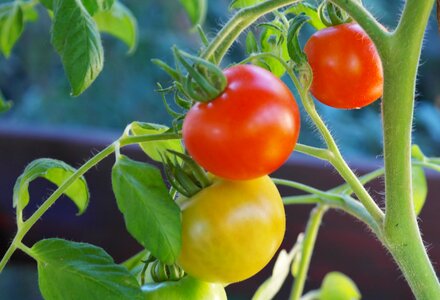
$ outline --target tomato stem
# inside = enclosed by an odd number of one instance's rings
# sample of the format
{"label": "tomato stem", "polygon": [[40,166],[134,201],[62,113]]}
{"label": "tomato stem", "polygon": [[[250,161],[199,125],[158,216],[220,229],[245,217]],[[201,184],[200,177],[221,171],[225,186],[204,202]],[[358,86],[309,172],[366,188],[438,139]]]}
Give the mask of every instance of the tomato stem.
{"label": "tomato stem", "polygon": [[324,214],[327,209],[327,206],[319,205],[313,209],[310,215],[306,230],[304,236],[298,273],[294,281],[294,284],[290,296],[290,300],[299,300],[303,292],[304,286],[309,268],[311,259],[313,252],[320,225]]}

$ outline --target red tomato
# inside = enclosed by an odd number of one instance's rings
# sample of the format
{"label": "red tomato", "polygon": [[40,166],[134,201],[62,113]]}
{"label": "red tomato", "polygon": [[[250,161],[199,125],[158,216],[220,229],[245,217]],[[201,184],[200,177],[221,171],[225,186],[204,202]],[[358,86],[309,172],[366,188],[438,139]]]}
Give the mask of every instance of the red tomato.
{"label": "red tomato", "polygon": [[183,140],[189,153],[203,168],[217,176],[233,180],[243,180],[256,178],[271,173],[282,165],[287,159],[294,148],[299,134],[300,122],[299,110],[294,98],[287,86],[279,79],[267,70],[251,65],[237,65],[225,70],[224,73],[228,80],[228,84],[225,90],[219,97],[208,103],[197,103],[188,112],[183,124]]}
{"label": "red tomato", "polygon": [[348,109],[361,108],[373,102],[382,96],[383,90],[383,74],[381,61],[373,42],[358,24],[350,23],[327,28],[316,32],[307,42],[304,49],[312,69],[314,78],[311,88],[311,93],[321,102],[329,106],[337,108]]}

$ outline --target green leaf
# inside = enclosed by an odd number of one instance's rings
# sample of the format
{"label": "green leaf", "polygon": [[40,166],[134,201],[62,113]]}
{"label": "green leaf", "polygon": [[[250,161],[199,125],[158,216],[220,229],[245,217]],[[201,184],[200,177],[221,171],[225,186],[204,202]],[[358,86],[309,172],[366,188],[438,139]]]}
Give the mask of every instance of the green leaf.
{"label": "green leaf", "polygon": [[230,5],[230,9],[238,9],[248,7],[254,5],[255,5],[264,1],[265,0],[233,0]]}
{"label": "green leaf", "polygon": [[[274,22],[275,27],[269,26],[265,26],[261,34],[260,39],[261,48],[262,52],[271,53],[275,55],[280,57],[286,61],[289,60],[289,56],[288,51],[286,38],[283,35],[277,28],[281,25],[279,22]],[[285,73],[285,68],[277,59],[268,57],[263,60],[273,74],[280,77]]]}
{"label": "green leaf", "polygon": [[206,17],[207,9],[207,0],[180,0],[181,3],[185,9],[188,15],[191,22],[192,26],[195,26],[199,24],[202,25]]}
{"label": "green leaf", "polygon": [[428,191],[427,181],[426,178],[425,173],[422,167],[413,167],[412,170],[412,181],[414,208],[416,215],[419,215],[423,207],[427,197]]}
{"label": "green leaf", "polygon": [[287,277],[289,273],[291,263],[296,254],[293,250],[288,254],[284,249],[281,250],[275,263],[273,271],[272,276],[265,281],[258,289],[252,298],[252,300],[260,300],[273,299],[279,291]]}
{"label": "green leaf", "polygon": [[39,287],[43,297],[47,300],[67,300],[90,299],[123,300],[142,299],[142,295],[140,287],[134,276],[131,275],[126,268],[114,263],[113,259],[101,248],[89,244],[73,242],[60,239],[48,239],[37,242],[31,249],[32,255],[38,262],[38,275]]}
{"label": "green leaf", "polygon": [[412,144],[411,153],[412,158],[416,159],[420,161],[424,161],[425,160],[425,156],[424,154],[418,145],[413,145]]}
{"label": "green leaf", "polygon": [[24,26],[23,12],[19,2],[15,2],[11,3],[0,4],[0,48],[5,57],[9,57],[11,53],[13,47],[23,32]]}
{"label": "green leaf", "polygon": [[137,22],[134,16],[129,9],[119,2],[115,2],[111,9],[107,11],[102,11],[94,15],[94,19],[100,31],[110,34],[114,36],[124,42],[129,48],[129,53],[131,53],[136,49],[138,37],[138,31]]}
{"label": "green leaf", "polygon": [[[152,141],[139,144],[142,149],[149,157],[158,162],[162,162],[162,155],[168,150],[172,150],[177,152],[184,153],[184,149],[180,140],[164,140],[162,141],[158,140],[156,141]],[[165,132],[169,130],[169,128],[165,126],[151,123],[133,122],[131,125],[131,130],[132,134],[136,136],[141,135],[149,135],[160,134]]]}
{"label": "green leaf", "polygon": [[0,91],[0,113],[3,113],[9,111],[13,105],[13,102],[5,99],[2,93]]}
{"label": "green leaf", "polygon": [[54,16],[52,34],[52,44],[61,57],[66,73],[72,88],[72,95],[77,96],[87,89],[100,73],[103,67],[103,60],[104,54],[98,29],[94,21],[82,4],[80,0],[55,0],[54,4]]}
{"label": "green leaf", "polygon": [[[25,169],[22,175],[17,180],[14,187],[13,196],[13,206],[18,208],[18,210],[22,210],[29,204],[29,183],[40,177],[44,178],[58,186],[62,185],[76,170],[67,164],[59,160],[42,158],[44,159],[38,159],[30,163]],[[70,187],[65,190],[64,194],[70,198],[74,202],[78,209],[78,214],[82,214],[87,208],[89,201],[89,191],[84,177],[81,177],[71,184]]]}
{"label": "green leaf", "polygon": [[338,272],[331,272],[326,275],[321,286],[320,296],[319,300],[356,300],[361,299],[361,295],[355,283],[348,277],[342,273]]}
{"label": "green leaf", "polygon": [[316,7],[315,7],[308,3],[299,3],[292,6],[285,11],[286,15],[290,13],[297,15],[303,13],[309,17],[310,18],[309,22],[316,30],[320,30],[325,28],[327,27],[321,20],[318,12],[317,11]]}
{"label": "green leaf", "polygon": [[110,10],[115,2],[115,0],[82,0],[83,5],[92,16],[99,12]]}
{"label": "green leaf", "polygon": [[29,5],[26,3],[22,3],[21,6],[23,13],[23,18],[24,22],[34,22],[38,20],[39,15],[37,10],[35,6],[31,5]]}
{"label": "green leaf", "polygon": [[132,160],[124,156],[120,156],[114,166],[112,172],[112,183],[118,206],[124,217],[127,229],[134,238],[143,246],[151,252],[153,256],[168,264],[174,263],[181,251],[181,229],[180,210],[169,194],[158,169],[150,165]]}
{"label": "green leaf", "polygon": [[55,0],[39,0],[40,2],[45,8],[49,10],[53,10],[53,5],[54,1],[57,1]]}
{"label": "green leaf", "polygon": [[249,54],[258,53],[258,44],[256,40],[255,36],[252,31],[249,31],[249,32],[246,37],[246,53]]}

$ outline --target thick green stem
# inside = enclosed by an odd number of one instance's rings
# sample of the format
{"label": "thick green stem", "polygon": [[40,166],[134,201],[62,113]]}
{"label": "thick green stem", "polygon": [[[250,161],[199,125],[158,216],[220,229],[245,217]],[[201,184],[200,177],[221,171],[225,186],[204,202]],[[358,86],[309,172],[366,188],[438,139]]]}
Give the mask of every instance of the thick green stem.
{"label": "thick green stem", "polygon": [[384,75],[383,116],[386,202],[385,233],[386,245],[400,267],[411,288],[417,299],[440,299],[440,287],[437,277],[424,247],[413,206],[411,175],[411,134],[415,92],[415,85],[424,32],[435,0],[408,0],[398,27],[391,37],[390,47],[385,54]]}
{"label": "thick green stem", "polygon": [[299,267],[298,273],[294,281],[294,283],[290,297],[290,300],[299,300],[303,292],[304,286],[309,268],[311,259],[322,218],[327,208],[320,205],[315,208],[311,212],[304,237]]}

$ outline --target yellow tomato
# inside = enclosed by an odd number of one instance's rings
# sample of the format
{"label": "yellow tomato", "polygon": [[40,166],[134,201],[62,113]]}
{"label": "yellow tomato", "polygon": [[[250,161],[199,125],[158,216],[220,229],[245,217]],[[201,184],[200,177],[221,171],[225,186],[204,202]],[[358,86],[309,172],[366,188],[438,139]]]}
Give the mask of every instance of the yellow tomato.
{"label": "yellow tomato", "polygon": [[183,231],[182,250],[179,262],[185,271],[192,276],[205,281],[227,284],[247,279],[261,270],[272,258],[282,242],[285,231],[285,212],[281,197],[275,185],[267,175],[256,179],[244,181],[230,181],[214,177],[212,185],[196,194],[182,205],[182,221]]}

